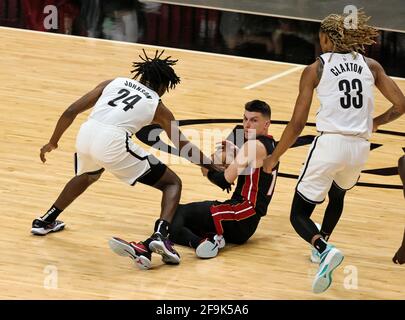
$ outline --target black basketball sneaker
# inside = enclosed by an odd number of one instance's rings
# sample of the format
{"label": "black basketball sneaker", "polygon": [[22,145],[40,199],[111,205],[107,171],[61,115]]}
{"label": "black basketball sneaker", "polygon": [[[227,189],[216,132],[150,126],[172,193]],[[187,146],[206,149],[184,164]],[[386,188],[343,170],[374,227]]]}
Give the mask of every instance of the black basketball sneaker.
{"label": "black basketball sneaker", "polygon": [[176,265],[180,263],[180,256],[177,251],[173,248],[173,243],[167,238],[162,236],[159,232],[155,232],[152,236],[151,238],[152,240],[149,245],[150,250],[162,256],[162,261],[167,264],[176,264]]}
{"label": "black basketball sneaker", "polygon": [[63,230],[66,224],[62,221],[56,220],[53,222],[49,222],[45,221],[40,218],[36,218],[38,219],[33,220],[32,224],[31,233],[35,235],[40,235],[42,236],[47,234],[51,232],[57,232]]}

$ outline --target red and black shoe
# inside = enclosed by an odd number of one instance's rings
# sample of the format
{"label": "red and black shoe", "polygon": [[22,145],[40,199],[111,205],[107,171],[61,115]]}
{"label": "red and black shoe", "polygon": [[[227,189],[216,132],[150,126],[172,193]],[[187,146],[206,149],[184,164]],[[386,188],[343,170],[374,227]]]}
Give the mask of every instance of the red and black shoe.
{"label": "red and black shoe", "polygon": [[141,242],[138,243],[134,242],[128,242],[119,238],[114,237],[109,240],[109,245],[113,252],[121,256],[128,256],[134,260],[138,268],[146,270],[151,268],[151,251]]}
{"label": "red and black shoe", "polygon": [[155,232],[151,237],[151,241],[149,245],[149,248],[151,251],[161,255],[162,257],[162,261],[167,264],[176,265],[180,263],[180,256],[178,252],[173,248],[173,243],[166,237],[162,236],[159,232]]}

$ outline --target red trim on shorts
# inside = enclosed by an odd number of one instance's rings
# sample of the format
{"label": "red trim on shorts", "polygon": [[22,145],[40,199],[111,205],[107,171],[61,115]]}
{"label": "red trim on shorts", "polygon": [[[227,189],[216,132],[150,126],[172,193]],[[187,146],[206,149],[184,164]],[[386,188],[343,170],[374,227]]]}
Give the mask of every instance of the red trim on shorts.
{"label": "red trim on shorts", "polygon": [[246,219],[256,214],[256,212],[252,204],[248,201],[244,201],[244,202],[236,204],[227,204],[213,205],[209,208],[213,219],[216,230],[218,235],[222,235],[224,231],[222,225],[222,221],[238,221]]}

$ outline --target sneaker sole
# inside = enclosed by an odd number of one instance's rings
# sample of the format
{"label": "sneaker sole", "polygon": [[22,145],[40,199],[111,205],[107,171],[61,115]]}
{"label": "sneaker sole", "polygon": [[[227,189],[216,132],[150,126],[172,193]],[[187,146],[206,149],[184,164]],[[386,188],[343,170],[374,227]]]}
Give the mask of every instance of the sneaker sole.
{"label": "sneaker sole", "polygon": [[180,258],[171,253],[167,251],[163,242],[159,241],[152,241],[149,245],[150,250],[162,256],[162,260],[164,263],[169,264],[176,265],[180,263]]}
{"label": "sneaker sole", "polygon": [[36,235],[43,236],[49,233],[54,232],[62,231],[65,227],[65,224],[62,224],[57,227],[58,228],[52,229],[36,228],[32,228],[31,231],[32,234]]}
{"label": "sneaker sole", "polygon": [[331,257],[326,270],[322,272],[324,274],[320,277],[319,278],[318,273],[315,277],[312,288],[314,293],[321,293],[327,290],[330,286],[332,282],[332,273],[342,262],[344,258],[343,254],[338,250],[336,249],[331,249],[336,251],[332,257]]}
{"label": "sneaker sole", "polygon": [[219,249],[218,251],[219,246],[212,243],[208,241],[206,241],[202,243],[196,248],[196,254],[199,258],[206,259],[217,257]]}
{"label": "sneaker sole", "polygon": [[151,268],[151,261],[145,257],[143,256],[138,256],[135,251],[129,243],[124,240],[116,238],[113,238],[109,240],[109,245],[112,251],[118,255],[123,256],[125,256],[129,257],[134,260],[136,265],[139,269],[146,270]]}

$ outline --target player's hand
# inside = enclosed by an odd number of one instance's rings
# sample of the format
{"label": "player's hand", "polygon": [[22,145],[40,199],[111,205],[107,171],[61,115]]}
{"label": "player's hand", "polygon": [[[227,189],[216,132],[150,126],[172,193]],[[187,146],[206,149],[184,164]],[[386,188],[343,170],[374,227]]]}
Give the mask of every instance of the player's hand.
{"label": "player's hand", "polygon": [[392,259],[395,264],[404,264],[405,262],[405,247],[403,246],[401,246],[396,253]]}
{"label": "player's hand", "polygon": [[235,184],[233,183],[232,182],[231,186],[230,186],[227,188],[222,190],[225,191],[225,189],[228,194],[232,191],[232,186]]}
{"label": "player's hand", "polygon": [[276,167],[277,164],[279,160],[270,155],[270,156],[264,159],[263,162],[263,169],[265,173],[271,173],[274,167]]}
{"label": "player's hand", "polygon": [[49,152],[50,152],[58,147],[58,145],[53,144],[50,142],[49,142],[40,149],[40,158],[43,163],[47,162],[46,161],[45,154]]}
{"label": "player's hand", "polygon": [[226,140],[224,140],[216,144],[216,151],[220,151],[224,152],[228,155],[232,155],[232,159],[235,157],[239,150],[239,149],[235,144],[230,141]]}

